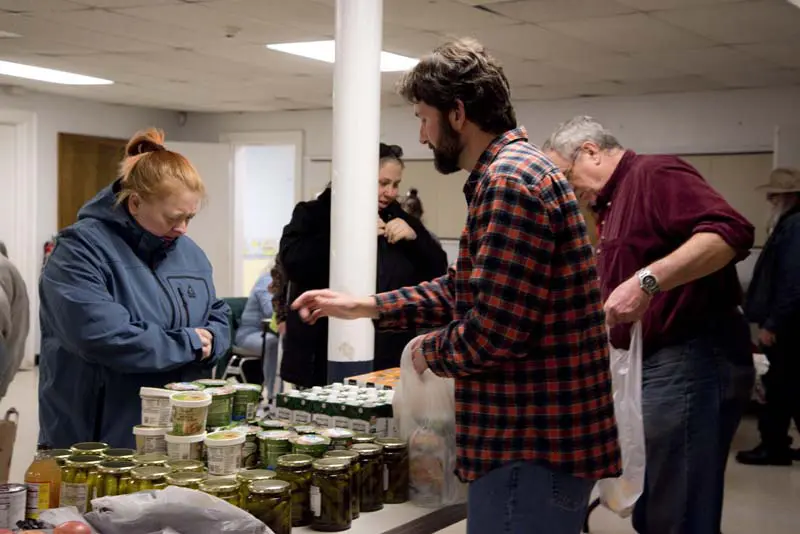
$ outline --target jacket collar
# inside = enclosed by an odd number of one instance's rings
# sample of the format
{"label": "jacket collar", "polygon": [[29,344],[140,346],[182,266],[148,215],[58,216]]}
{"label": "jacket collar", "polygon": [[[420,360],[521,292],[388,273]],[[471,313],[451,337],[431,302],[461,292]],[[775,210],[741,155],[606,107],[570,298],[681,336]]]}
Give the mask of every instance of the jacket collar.
{"label": "jacket collar", "polygon": [[525,127],[519,127],[508,131],[494,139],[488,146],[482,154],[469,176],[463,188],[463,191],[468,204],[470,203],[479,182],[486,172],[488,168],[500,153],[503,148],[512,143],[520,141],[528,141],[528,135]]}
{"label": "jacket collar", "polygon": [[617,188],[627,175],[633,165],[637,155],[633,150],[626,150],[623,156],[608,181],[598,195],[594,207],[594,211],[602,211],[610,203]]}

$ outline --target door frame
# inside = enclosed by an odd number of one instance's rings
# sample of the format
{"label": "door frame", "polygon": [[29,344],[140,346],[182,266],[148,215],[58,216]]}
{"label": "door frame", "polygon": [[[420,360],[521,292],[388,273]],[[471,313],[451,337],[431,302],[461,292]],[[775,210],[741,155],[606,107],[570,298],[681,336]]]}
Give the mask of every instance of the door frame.
{"label": "door frame", "polygon": [[230,144],[232,148],[233,166],[233,209],[234,225],[233,248],[233,286],[235,291],[242,287],[243,279],[243,252],[245,248],[243,227],[244,223],[243,209],[244,201],[244,191],[238,182],[238,177],[242,174],[237,171],[237,161],[236,154],[239,148],[246,146],[266,146],[295,145],[294,186],[294,204],[302,199],[303,190],[304,138],[304,132],[300,130],[283,131],[227,132],[220,134],[220,142]]}
{"label": "door frame", "polygon": [[39,243],[38,228],[38,197],[36,141],[37,129],[37,114],[30,111],[10,109],[0,109],[0,123],[15,127],[15,147],[16,155],[14,180],[15,184],[15,210],[12,219],[15,225],[9,232],[14,239],[13,261],[25,281],[30,302],[30,331],[26,344],[25,356],[22,366],[26,368],[33,367],[37,341],[39,337],[38,307],[38,283],[43,243]]}

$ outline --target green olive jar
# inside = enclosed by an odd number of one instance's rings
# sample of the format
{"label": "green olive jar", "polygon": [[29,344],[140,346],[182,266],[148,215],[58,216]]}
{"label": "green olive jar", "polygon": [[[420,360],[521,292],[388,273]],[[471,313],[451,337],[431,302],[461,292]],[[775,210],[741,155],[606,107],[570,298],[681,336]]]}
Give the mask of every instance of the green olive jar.
{"label": "green olive jar", "polygon": [[119,460],[132,461],[136,455],[136,451],[134,449],[122,448],[111,448],[104,451],[102,455],[108,460]]}
{"label": "green olive jar", "polygon": [[351,450],[358,452],[360,456],[359,460],[361,472],[361,484],[360,507],[361,512],[372,512],[380,510],[384,507],[384,495],[382,447],[376,444],[359,444],[353,446]]}
{"label": "green olive jar", "polygon": [[280,480],[258,480],[250,483],[244,509],[258,519],[276,534],[292,534],[292,516],[291,487],[290,483]]}
{"label": "green olive jar", "polygon": [[199,490],[205,493],[216,497],[238,507],[241,507],[239,489],[240,484],[232,477],[225,477],[223,478],[207,479],[199,485]]}
{"label": "green olive jar", "polygon": [[182,487],[195,490],[199,490],[200,485],[207,479],[207,474],[197,472],[182,471],[178,472],[172,472],[166,476],[167,485]]}
{"label": "green olive jar", "polygon": [[138,466],[145,467],[165,467],[169,460],[169,456],[159,453],[148,453],[134,456],[133,460]]}
{"label": "green olive jar", "polygon": [[407,443],[399,438],[378,438],[375,443],[383,447],[384,477],[384,503],[389,504],[401,504],[409,501],[409,455]]}
{"label": "green olive jar", "polygon": [[354,520],[360,517],[360,500],[361,484],[360,456],[358,452],[350,450],[334,450],[326,453],[324,457],[340,458],[348,461],[350,469],[351,483],[352,513],[352,519]]}
{"label": "green olive jar", "polygon": [[82,515],[91,509],[89,505],[94,493],[94,489],[97,479],[97,468],[106,459],[99,455],[80,454],[82,455],[72,455],[66,458],[64,467],[62,469],[62,479],[60,491],[60,506],[75,506]]}
{"label": "green olive jar", "polygon": [[142,491],[163,489],[167,487],[167,482],[166,477],[170,472],[168,468],[160,466],[138,466],[131,471],[131,493]]}
{"label": "green olive jar", "polygon": [[189,472],[201,474],[205,474],[207,470],[204,463],[198,460],[169,460],[165,463],[165,467],[172,473],[183,472]]}
{"label": "green olive jar", "polygon": [[108,444],[100,442],[83,442],[74,444],[70,448],[71,455],[95,455],[102,456],[110,447]]}
{"label": "green olive jar", "polygon": [[64,467],[67,458],[72,455],[71,451],[67,449],[52,449],[48,451],[51,458],[55,459],[59,467]]}
{"label": "green olive jar", "polygon": [[312,514],[310,506],[310,490],[312,479],[312,470],[313,458],[307,455],[297,454],[289,454],[277,458],[276,478],[291,483],[292,517],[292,525],[296,528],[311,525]]}
{"label": "green olive jar", "polygon": [[376,437],[375,435],[368,434],[362,433],[358,433],[354,435],[352,440],[353,444],[371,444],[375,443]]}
{"label": "green olive jar", "polygon": [[98,465],[97,470],[97,479],[94,488],[94,498],[100,497],[124,495],[130,493],[131,476],[132,470],[138,466],[132,460],[107,460]]}
{"label": "green olive jar", "polygon": [[236,481],[240,484],[239,492],[240,494],[240,503],[245,503],[249,492],[249,485],[254,482],[265,480],[271,480],[276,478],[276,472],[271,470],[261,469],[251,469],[247,470],[239,471],[235,476]]}
{"label": "green olive jar", "polygon": [[339,458],[325,458],[314,461],[310,494],[312,517],[311,529],[326,532],[337,532],[350,529],[352,525],[352,506],[350,472],[349,462],[345,459]]}

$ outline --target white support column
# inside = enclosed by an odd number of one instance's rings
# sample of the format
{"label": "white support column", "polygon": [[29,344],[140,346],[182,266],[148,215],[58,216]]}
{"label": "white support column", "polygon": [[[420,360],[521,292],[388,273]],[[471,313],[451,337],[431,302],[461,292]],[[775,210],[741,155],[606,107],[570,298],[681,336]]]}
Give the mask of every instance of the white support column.
{"label": "white support column", "polygon": [[[330,267],[330,285],[332,289],[360,296],[373,294],[376,288],[377,244],[377,177],[379,161],[381,76],[380,71],[380,56],[382,44],[383,0],[336,0],[336,55],[333,100],[332,209]],[[328,342],[328,382],[337,381],[349,376],[371,371],[374,357],[374,329],[370,320],[345,321],[330,319]]]}

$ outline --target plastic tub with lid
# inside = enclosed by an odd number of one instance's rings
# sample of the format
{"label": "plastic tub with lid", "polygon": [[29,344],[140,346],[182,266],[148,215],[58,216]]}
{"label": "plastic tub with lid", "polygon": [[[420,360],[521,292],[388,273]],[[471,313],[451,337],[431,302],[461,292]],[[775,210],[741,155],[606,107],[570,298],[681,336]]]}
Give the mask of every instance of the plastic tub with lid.
{"label": "plastic tub with lid", "polygon": [[209,407],[212,401],[212,396],[208,393],[204,391],[190,391],[188,392],[175,392],[171,395],[170,400],[172,416],[172,435],[183,436],[202,434],[205,432],[208,417]]}
{"label": "plastic tub with lid", "polygon": [[167,452],[167,445],[165,440],[165,436],[169,428],[148,427],[140,425],[136,425],[133,429],[133,433],[136,441],[136,450],[137,454],[159,453],[163,454]]}
{"label": "plastic tub with lid", "polygon": [[165,437],[166,449],[166,453],[171,460],[203,460],[204,456],[204,452],[203,445],[207,435],[204,431],[203,433],[194,435],[186,436],[175,435],[171,433],[166,433]]}
{"label": "plastic tub with lid", "polygon": [[141,425],[149,427],[165,427],[170,425],[171,413],[170,396],[175,392],[166,389],[147,387],[140,388],[141,408]]}
{"label": "plastic tub with lid", "polygon": [[205,444],[207,449],[207,460],[209,475],[218,476],[229,476],[234,475],[242,469],[243,450],[243,446],[246,440],[246,435],[240,431],[232,430],[211,433],[206,436]]}

